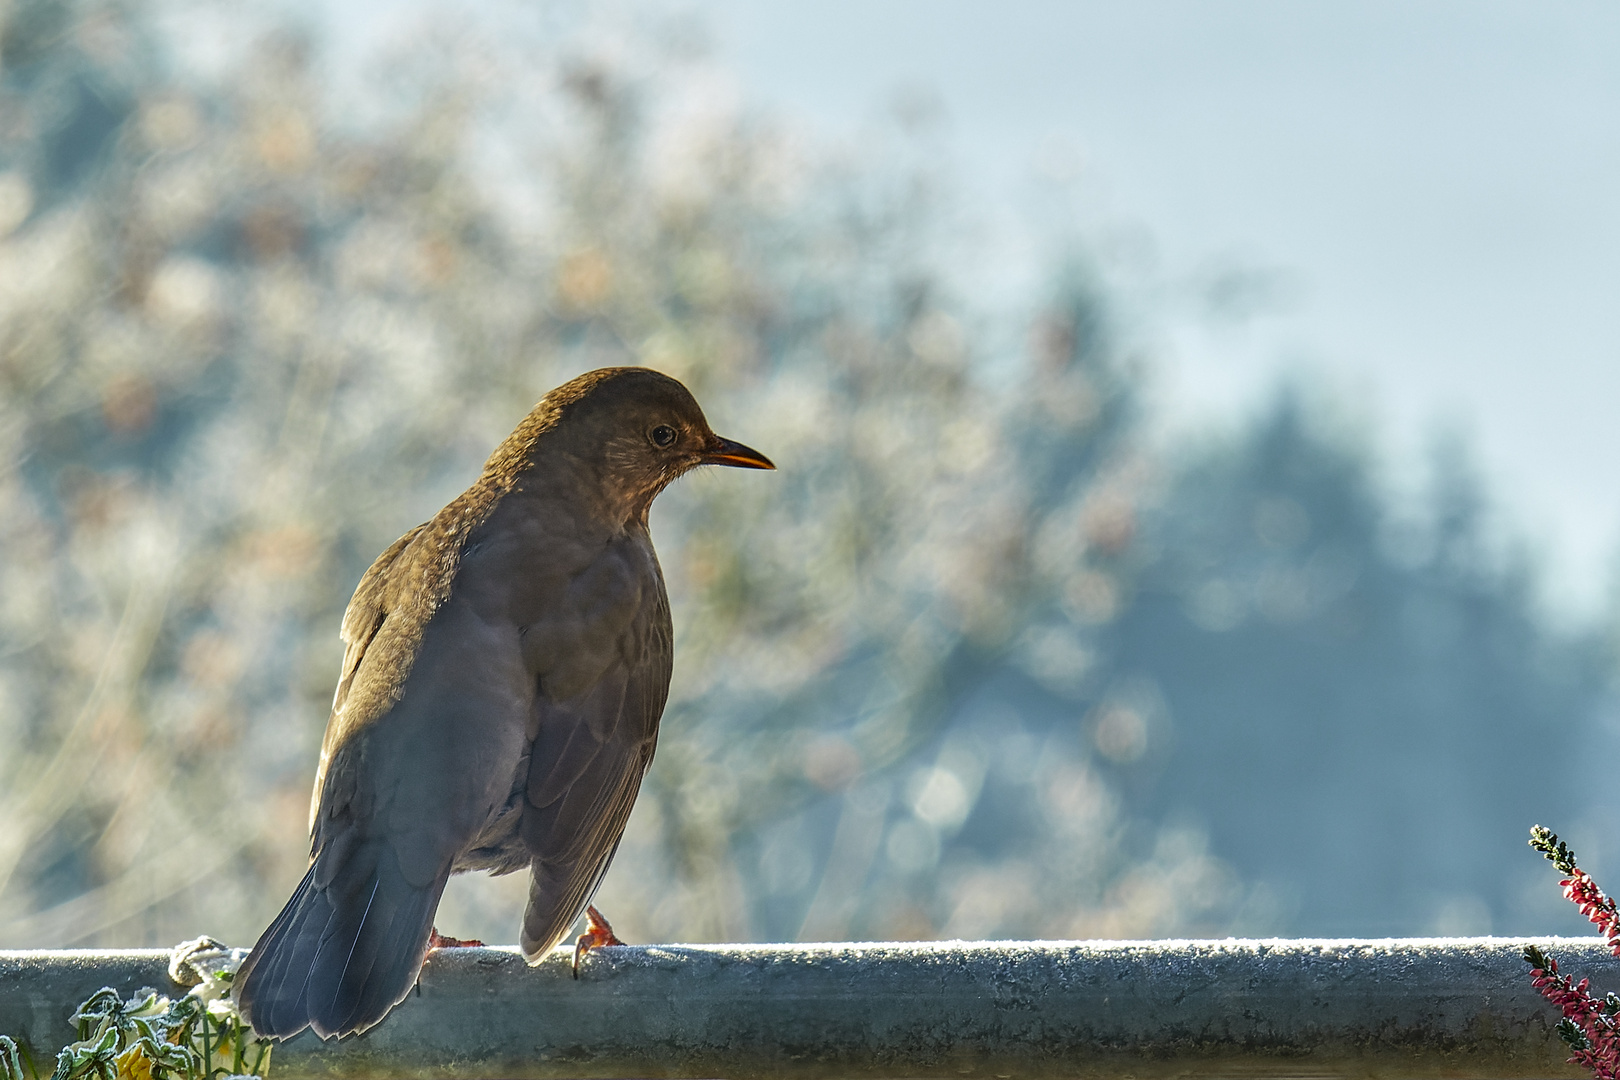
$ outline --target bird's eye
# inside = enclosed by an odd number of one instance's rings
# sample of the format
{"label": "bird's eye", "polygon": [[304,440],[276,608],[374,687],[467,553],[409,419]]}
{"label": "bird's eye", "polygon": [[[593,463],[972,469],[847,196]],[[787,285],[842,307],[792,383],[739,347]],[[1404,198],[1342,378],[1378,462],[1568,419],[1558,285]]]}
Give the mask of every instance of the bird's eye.
{"label": "bird's eye", "polygon": [[666,425],[659,425],[652,430],[651,435],[652,441],[661,448],[666,448],[674,444],[678,437],[675,429]]}

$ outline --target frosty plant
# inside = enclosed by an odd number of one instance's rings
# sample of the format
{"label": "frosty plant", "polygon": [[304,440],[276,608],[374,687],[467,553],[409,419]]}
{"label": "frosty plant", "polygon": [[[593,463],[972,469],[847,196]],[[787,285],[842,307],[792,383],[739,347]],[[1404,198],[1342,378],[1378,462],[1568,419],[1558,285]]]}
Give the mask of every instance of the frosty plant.
{"label": "frosty plant", "polygon": [[[1620,1080],[1620,1024],[1615,1015],[1620,1012],[1620,997],[1611,992],[1598,999],[1589,992],[1589,979],[1574,983],[1570,976],[1559,974],[1556,961],[1533,945],[1525,947],[1524,957],[1531,966],[1532,986],[1563,1013],[1557,1031],[1574,1051],[1568,1062],[1588,1067],[1599,1080]],[[1577,864],[1573,851],[1551,831],[1539,825],[1532,827],[1530,845],[1552,862],[1565,877],[1561,882],[1565,897],[1577,904],[1583,915],[1602,930],[1611,952],[1620,957],[1620,909]]]}
{"label": "frosty plant", "polygon": [[[231,950],[207,937],[177,946],[168,968],[171,980],[192,990],[175,1000],[146,988],[126,1000],[110,986],[94,992],[72,1015],[80,1038],[60,1051],[48,1080],[201,1080],[267,1075],[271,1044],[256,1037],[240,1015],[230,993],[235,969],[242,960],[242,950]],[[0,1080],[46,1080],[36,1061],[11,1038],[0,1034]]]}

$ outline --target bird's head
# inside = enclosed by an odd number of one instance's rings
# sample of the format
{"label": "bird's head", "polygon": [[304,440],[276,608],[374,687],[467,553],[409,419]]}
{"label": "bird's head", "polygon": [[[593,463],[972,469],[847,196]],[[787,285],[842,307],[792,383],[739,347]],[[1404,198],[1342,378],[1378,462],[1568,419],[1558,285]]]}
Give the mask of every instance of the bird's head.
{"label": "bird's head", "polygon": [[592,473],[613,502],[622,502],[631,514],[644,516],[655,496],[677,477],[701,465],[722,465],[769,470],[776,467],[763,453],[718,435],[710,428],[698,403],[682,383],[666,375],[643,367],[600,369],[581,376],[548,393],[535,412],[551,411],[555,419],[546,441]]}

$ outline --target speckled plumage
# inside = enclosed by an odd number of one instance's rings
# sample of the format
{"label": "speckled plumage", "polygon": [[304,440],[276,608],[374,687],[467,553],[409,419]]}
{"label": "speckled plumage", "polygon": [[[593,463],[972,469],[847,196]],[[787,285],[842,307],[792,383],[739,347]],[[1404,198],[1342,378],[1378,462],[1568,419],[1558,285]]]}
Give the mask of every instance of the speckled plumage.
{"label": "speckled plumage", "polygon": [[[608,868],[653,752],[671,673],[672,647],[669,605],[647,527],[647,512],[656,494],[683,472],[706,463],[772,468],[761,454],[713,435],[692,395],[675,380],[643,368],[614,368],[588,373],[550,392],[492,454],[477,482],[428,522],[410,531],[380,556],[361,580],[343,620],[344,661],[321,754],[311,809],[312,862],[303,882],[246,960],[235,982],[240,1003],[258,1033],[286,1038],[311,1025],[323,1038],[365,1030],[408,993],[425,955],[433,914],[451,872],[532,872],[520,943],[531,962],[540,959],[566,934]],[[668,447],[656,442],[666,429],[676,433]]]}

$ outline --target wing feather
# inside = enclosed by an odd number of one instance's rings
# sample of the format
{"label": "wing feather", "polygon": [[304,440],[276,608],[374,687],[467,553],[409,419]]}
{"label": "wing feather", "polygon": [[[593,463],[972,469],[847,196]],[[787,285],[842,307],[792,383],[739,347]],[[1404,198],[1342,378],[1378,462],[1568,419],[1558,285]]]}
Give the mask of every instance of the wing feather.
{"label": "wing feather", "polygon": [[534,692],[512,629],[491,622],[470,604],[451,596],[429,614],[397,607],[398,592],[413,590],[423,552],[410,546],[420,527],[403,537],[375,562],[357,589],[344,620],[345,660],[312,801],[312,864],[296,895],[246,960],[239,985],[247,1015],[261,1034],[289,1037],[307,1025],[324,1037],[364,1031],[408,993],[421,963],[434,913],[456,857],[506,798],[522,753]]}
{"label": "wing feather", "polygon": [[654,608],[639,626],[642,635],[625,643],[618,661],[588,692],[567,703],[540,701],[539,731],[532,750],[521,836],[530,856],[531,888],[521,938],[524,954],[532,963],[543,957],[564,935],[586,906],[611,862],[655,750],[658,724],[668,693],[672,651],[667,599],[659,588]]}

